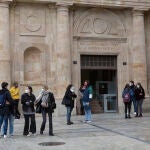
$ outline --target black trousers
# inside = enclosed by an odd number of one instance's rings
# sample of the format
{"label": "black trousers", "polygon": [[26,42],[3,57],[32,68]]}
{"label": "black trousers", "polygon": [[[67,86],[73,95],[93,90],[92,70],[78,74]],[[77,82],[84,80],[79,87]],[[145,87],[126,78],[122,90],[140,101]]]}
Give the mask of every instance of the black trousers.
{"label": "black trousers", "polygon": [[[24,130],[23,135],[28,135],[30,131],[32,134],[36,133],[36,127],[35,114],[31,114],[33,115],[24,115],[25,121]],[[30,130],[29,127],[29,122],[30,124]]]}
{"label": "black trousers", "polygon": [[15,100],[13,101],[14,105],[14,114],[16,119],[19,119],[20,117],[20,113],[18,109],[19,100]]}
{"label": "black trousers", "polygon": [[44,108],[42,108],[42,115],[43,121],[41,125],[40,131],[44,132],[43,131],[45,130],[45,126],[47,121],[47,115],[48,113],[49,123],[49,134],[53,134],[53,130],[52,117],[52,113],[48,111]]}
{"label": "black trousers", "polygon": [[124,102],[125,108],[125,115],[127,115],[127,111],[130,116],[131,108],[131,102]]}

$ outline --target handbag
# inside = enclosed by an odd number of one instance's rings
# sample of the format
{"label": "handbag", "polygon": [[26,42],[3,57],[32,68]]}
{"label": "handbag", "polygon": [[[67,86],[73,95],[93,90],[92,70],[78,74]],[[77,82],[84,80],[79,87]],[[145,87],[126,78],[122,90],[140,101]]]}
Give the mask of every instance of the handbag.
{"label": "handbag", "polygon": [[41,105],[40,104],[36,106],[36,113],[41,113]]}
{"label": "handbag", "polygon": [[41,104],[42,107],[47,108],[48,108],[48,103],[47,103],[43,101]]}

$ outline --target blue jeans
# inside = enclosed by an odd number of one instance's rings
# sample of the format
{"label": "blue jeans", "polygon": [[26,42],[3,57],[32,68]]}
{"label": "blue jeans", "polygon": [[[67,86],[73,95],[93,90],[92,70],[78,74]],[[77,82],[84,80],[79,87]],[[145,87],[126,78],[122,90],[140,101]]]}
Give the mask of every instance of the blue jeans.
{"label": "blue jeans", "polygon": [[135,113],[136,111],[136,101],[135,97],[130,98],[132,99],[134,110]]}
{"label": "blue jeans", "polygon": [[47,112],[45,108],[42,108],[42,117],[43,119],[40,130],[41,131],[43,132],[45,130],[45,126],[47,121],[47,114],[48,114],[49,122],[49,134],[53,134],[53,128],[52,117],[52,113],[48,111],[49,112]]}
{"label": "blue jeans", "polygon": [[71,120],[71,115],[73,108],[69,106],[66,106],[67,110],[67,114],[66,115],[67,119],[67,123],[69,123]]}
{"label": "blue jeans", "polygon": [[4,127],[3,127],[1,135],[7,135],[8,121],[8,116],[6,115],[0,115],[0,130],[1,132],[1,128],[3,124],[4,123],[5,123]]}
{"label": "blue jeans", "polygon": [[[14,118],[13,114],[9,114],[11,115],[8,115],[8,119],[7,123],[6,121],[4,121],[2,131],[2,135],[4,135],[4,131],[6,125],[8,129],[8,122],[9,120],[9,135],[13,135],[14,133]],[[7,134],[7,130],[6,132],[5,136]]]}
{"label": "blue jeans", "polygon": [[91,114],[91,107],[89,103],[85,102],[83,102],[84,109],[85,115],[85,121],[91,121],[91,117],[92,119]]}
{"label": "blue jeans", "polygon": [[[141,99],[136,101],[136,114],[138,115],[138,114],[142,114],[142,104],[143,104],[143,99]],[[138,111],[139,110],[139,111]],[[139,112],[139,113],[138,113]]]}

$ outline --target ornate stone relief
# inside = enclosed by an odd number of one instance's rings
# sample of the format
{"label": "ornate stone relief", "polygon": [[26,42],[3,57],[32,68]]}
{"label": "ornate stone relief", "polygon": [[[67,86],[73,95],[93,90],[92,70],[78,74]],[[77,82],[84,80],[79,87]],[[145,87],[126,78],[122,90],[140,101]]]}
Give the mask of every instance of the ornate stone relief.
{"label": "ornate stone relief", "polygon": [[74,23],[74,36],[88,36],[95,37],[104,36],[104,35],[108,37],[124,37],[125,35],[125,28],[119,17],[115,14],[110,11],[104,9],[94,8],[91,9],[84,12],[86,13],[81,14],[78,18],[75,18]]}
{"label": "ornate stone relief", "polygon": [[38,17],[36,15],[32,14],[28,16],[27,15],[27,19],[26,22],[25,27],[28,31],[35,32],[39,31],[41,28],[41,24],[38,20]]}
{"label": "ornate stone relief", "polygon": [[40,7],[36,6],[37,7],[23,6],[25,7],[20,6],[20,35],[32,35],[45,36],[45,9],[44,7]]}

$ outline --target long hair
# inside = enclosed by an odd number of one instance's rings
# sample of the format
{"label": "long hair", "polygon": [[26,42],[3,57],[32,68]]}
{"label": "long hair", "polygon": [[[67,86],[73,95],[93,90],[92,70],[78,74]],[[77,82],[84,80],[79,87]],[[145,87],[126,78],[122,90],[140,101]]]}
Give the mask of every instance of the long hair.
{"label": "long hair", "polygon": [[69,84],[66,89],[66,93],[68,93],[68,92],[73,85],[71,84]]}
{"label": "long hair", "polygon": [[31,86],[27,86],[30,91],[31,94],[33,91],[32,87]]}
{"label": "long hair", "polygon": [[125,89],[129,90],[130,87],[128,83],[125,85],[124,91]]}

